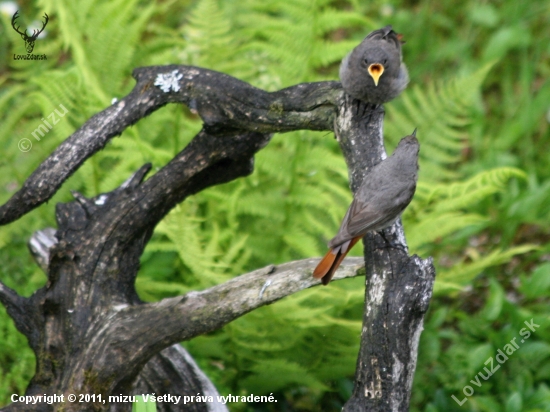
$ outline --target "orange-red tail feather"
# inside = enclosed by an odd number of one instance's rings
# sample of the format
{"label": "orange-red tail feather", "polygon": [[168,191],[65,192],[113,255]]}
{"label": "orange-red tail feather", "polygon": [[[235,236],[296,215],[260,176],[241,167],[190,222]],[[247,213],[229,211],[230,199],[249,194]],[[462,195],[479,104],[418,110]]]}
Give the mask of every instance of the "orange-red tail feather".
{"label": "orange-red tail feather", "polygon": [[346,250],[342,253],[340,249],[338,252],[333,252],[334,249],[330,249],[314,270],[313,275],[316,278],[321,278],[323,285],[327,285],[333,277],[334,273],[340,265],[343,260],[348,253],[351,249],[359,240],[363,236],[358,236],[350,241],[350,243]]}
{"label": "orange-red tail feather", "polygon": [[317,266],[313,273],[313,277],[318,278],[322,278],[329,272],[333,265],[339,253],[333,253],[332,249],[327,252],[327,253]]}

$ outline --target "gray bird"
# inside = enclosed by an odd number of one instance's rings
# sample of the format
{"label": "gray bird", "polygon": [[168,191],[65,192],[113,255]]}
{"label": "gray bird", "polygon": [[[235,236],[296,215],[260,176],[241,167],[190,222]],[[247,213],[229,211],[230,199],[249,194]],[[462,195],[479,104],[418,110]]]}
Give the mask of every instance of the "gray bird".
{"label": "gray bird", "polygon": [[393,26],[389,25],[381,29],[372,32],[342,60],[339,73],[341,82],[345,91],[354,98],[367,103],[378,105],[389,101],[398,96],[405,88],[409,81],[408,70],[402,61],[401,36],[392,30]]}
{"label": "gray bird", "polygon": [[327,244],[330,249],[314,270],[313,274],[314,278],[321,278],[324,285],[329,283],[334,273],[353,246],[369,231],[379,231],[393,224],[412,200],[416,187],[418,168],[419,143],[416,137],[416,128],[412,135],[402,138],[392,155],[371,168],[365,176],[342,222],[338,234]]}

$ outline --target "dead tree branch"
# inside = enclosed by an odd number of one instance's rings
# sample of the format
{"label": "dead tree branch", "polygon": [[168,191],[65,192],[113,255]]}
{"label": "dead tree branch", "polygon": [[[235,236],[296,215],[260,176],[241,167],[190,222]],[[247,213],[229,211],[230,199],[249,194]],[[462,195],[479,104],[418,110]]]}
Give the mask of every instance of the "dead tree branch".
{"label": "dead tree branch", "polygon": [[[158,222],[175,206],[189,196],[211,186],[251,174],[255,154],[269,143],[272,133],[303,129],[335,131],[349,166],[352,190],[358,186],[367,168],[380,161],[383,152],[381,128],[384,111],[361,107],[344,95],[339,82],[301,84],[270,94],[222,73],[186,66],[158,66],[135,69],[136,86],[129,95],[89,120],[54,151],[27,180],[21,189],[0,209],[0,224],[8,224],[48,200],[81,164],[129,126],[168,103],[184,103],[200,114],[205,127],[173,160],[145,181],[151,166],[146,164],[119,188],[90,199],[74,192],[74,202],[57,205],[55,239],[35,239],[42,266],[47,266],[48,284],[26,299],[0,283],[0,302],[4,304],[36,354],[37,368],[26,394],[131,394],[139,390],[174,391],[183,395],[197,390],[215,394],[215,390],[185,353],[171,345],[219,328],[247,312],[319,283],[310,276],[318,259],[309,259],[261,269],[208,289],[148,304],[141,302],[134,289],[140,257]],[[407,410],[418,341],[435,274],[430,262],[407,256],[402,228],[398,225],[386,231],[386,237],[403,248],[386,248],[377,235],[366,236],[367,300],[355,392],[345,410]],[[131,405],[114,403],[63,404],[27,406],[25,410],[102,411],[127,411]],[[361,261],[348,257],[334,279],[363,274]],[[194,404],[189,411],[226,410],[220,405]],[[16,402],[4,410],[23,410]],[[171,385],[161,383],[170,377]]]}
{"label": "dead tree branch", "polygon": [[[413,378],[416,365],[418,342],[423,326],[423,320],[432,294],[435,272],[431,259],[422,260],[416,255],[409,257],[401,220],[384,230],[385,241],[380,234],[368,233],[363,240],[366,272],[366,284],[365,305],[360,350],[356,367],[355,384],[352,396],[342,410],[348,412],[379,411],[408,411]],[[384,112],[382,108],[372,109],[347,98],[340,109],[335,132],[347,162],[352,192],[358,189],[368,169],[386,158],[382,131]]]}
{"label": "dead tree branch", "polygon": [[[239,131],[242,136],[247,132],[257,132],[247,136],[251,139],[265,133],[283,132],[302,129],[315,130],[331,130],[336,111],[336,101],[343,93],[339,82],[326,82],[301,84],[273,93],[265,92],[226,74],[190,66],[169,65],[145,67],[134,70],[133,75],[137,82],[130,94],[94,116],[60,145],[33,173],[26,181],[21,189],[4,205],[0,207],[0,226],[12,222],[50,199],[66,179],[80,167],[85,160],[100,150],[114,137],[118,136],[128,127],[169,103],[182,103],[197,111],[204,122],[204,131],[208,135]],[[178,92],[164,92],[154,84],[159,75],[168,75],[175,71],[180,75]]]}

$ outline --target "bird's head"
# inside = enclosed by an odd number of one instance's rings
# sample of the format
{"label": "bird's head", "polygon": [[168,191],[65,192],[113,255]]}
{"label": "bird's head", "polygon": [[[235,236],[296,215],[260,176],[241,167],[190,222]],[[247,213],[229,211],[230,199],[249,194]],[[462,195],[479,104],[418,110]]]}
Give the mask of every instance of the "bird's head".
{"label": "bird's head", "polygon": [[378,86],[382,76],[385,72],[391,76],[395,75],[398,71],[401,63],[401,52],[402,36],[394,32],[389,25],[382,29],[374,31],[367,36],[359,47],[362,52],[362,60],[361,64],[373,81],[375,86]]}
{"label": "bird's head", "polygon": [[379,47],[373,48],[368,48],[363,55],[361,65],[363,68],[372,79],[375,86],[378,86],[384,73],[387,75],[394,76],[401,62],[400,57],[396,49],[392,49],[386,44],[382,43]]}

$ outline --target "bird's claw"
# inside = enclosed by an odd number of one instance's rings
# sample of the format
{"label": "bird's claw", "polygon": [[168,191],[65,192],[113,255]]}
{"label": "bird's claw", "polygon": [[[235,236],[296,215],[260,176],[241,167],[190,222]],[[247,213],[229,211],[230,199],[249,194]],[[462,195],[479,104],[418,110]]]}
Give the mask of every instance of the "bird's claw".
{"label": "bird's claw", "polygon": [[404,252],[408,254],[408,250],[405,246],[400,243],[393,242],[388,240],[385,235],[384,230],[380,230],[382,231],[377,232],[383,239],[385,243],[385,245],[381,247],[376,248],[379,249],[387,249],[389,248],[400,249]]}
{"label": "bird's claw", "polygon": [[378,109],[380,105],[368,103],[357,99],[354,99],[354,103],[356,104],[356,116],[359,116],[368,123],[371,119],[374,112]]}

